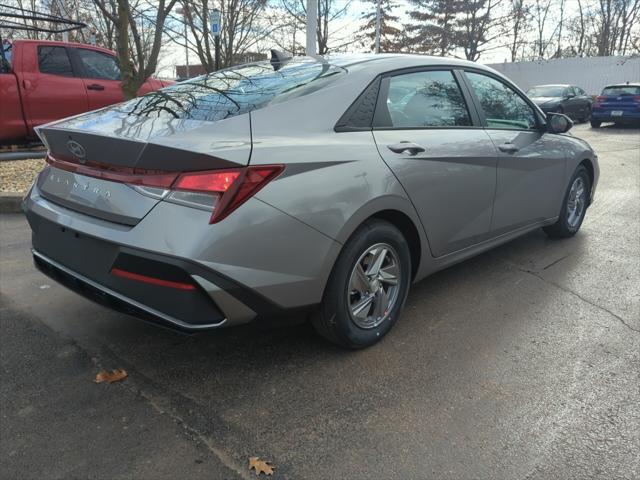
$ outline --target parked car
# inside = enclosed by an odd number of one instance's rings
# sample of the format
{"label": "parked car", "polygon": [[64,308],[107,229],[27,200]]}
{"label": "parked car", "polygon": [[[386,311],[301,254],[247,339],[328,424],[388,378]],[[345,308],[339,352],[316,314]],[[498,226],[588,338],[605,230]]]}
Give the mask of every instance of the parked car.
{"label": "parked car", "polygon": [[570,85],[543,85],[533,87],[527,91],[527,95],[546,113],[562,113],[577,121],[582,122],[589,120],[591,115],[592,103],[592,99],[584,90],[579,87]]}
{"label": "parked car", "polygon": [[542,226],[550,237],[571,237],[579,230],[600,176],[596,155],[586,142],[565,133],[573,123],[561,113],[545,116],[523,92],[494,70],[468,61],[408,55],[351,55],[323,58],[304,57],[244,65],[199,77],[106,109],[40,127],[37,131],[48,148],[47,165],[24,200],[24,209],[33,232],[33,253],[36,267],[72,289],[109,306],[174,328],[196,331],[235,325],[289,312],[310,311],[313,324],[327,339],[349,348],[366,347],[381,339],[398,320],[412,282]]}
{"label": "parked car", "polygon": [[613,122],[617,124],[630,123],[640,124],[640,83],[627,83],[623,84],[618,84],[606,86],[598,97],[593,105],[593,110],[591,124],[592,128],[599,128],[602,122]]}
{"label": "parked car", "polygon": [[[104,107],[125,100],[121,88],[121,79],[114,52],[101,48],[85,44],[32,40],[16,40],[10,45],[5,45],[5,60],[0,61],[0,94],[2,101],[0,112],[0,143],[25,141],[35,139],[34,128],[39,125],[73,115]],[[139,95],[159,89],[165,85],[162,81],[150,77],[138,91]]]}

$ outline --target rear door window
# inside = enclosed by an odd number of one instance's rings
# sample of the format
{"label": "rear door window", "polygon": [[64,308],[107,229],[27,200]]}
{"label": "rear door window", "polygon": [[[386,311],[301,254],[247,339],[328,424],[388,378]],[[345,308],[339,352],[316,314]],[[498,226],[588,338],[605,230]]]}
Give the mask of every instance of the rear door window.
{"label": "rear door window", "polygon": [[471,126],[471,121],[467,106],[461,91],[451,71],[430,71],[424,71],[397,75],[390,78],[387,92],[386,107],[389,115],[376,115],[383,120],[377,123],[376,127],[409,128],[448,127]]}
{"label": "rear door window", "polygon": [[71,64],[66,48],[57,46],[38,46],[38,63],[40,72],[43,73],[61,76],[73,77],[74,73]]}
{"label": "rear door window", "polygon": [[121,80],[121,74],[116,62],[115,58],[109,55],[99,52],[82,48],[78,48],[77,51],[84,69],[83,77],[87,78],[109,80]]}

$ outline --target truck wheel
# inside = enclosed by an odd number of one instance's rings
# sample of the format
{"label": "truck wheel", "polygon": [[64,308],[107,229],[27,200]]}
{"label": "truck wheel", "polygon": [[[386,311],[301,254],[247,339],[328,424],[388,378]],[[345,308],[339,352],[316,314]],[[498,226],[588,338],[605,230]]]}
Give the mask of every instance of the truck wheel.
{"label": "truck wheel", "polygon": [[592,128],[599,128],[601,125],[601,121],[596,120],[592,119],[591,118],[590,124]]}

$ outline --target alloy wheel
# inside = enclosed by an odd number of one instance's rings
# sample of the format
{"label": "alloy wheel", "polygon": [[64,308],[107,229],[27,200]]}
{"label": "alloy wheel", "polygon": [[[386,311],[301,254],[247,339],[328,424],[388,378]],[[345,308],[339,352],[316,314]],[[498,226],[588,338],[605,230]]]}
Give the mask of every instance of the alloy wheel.
{"label": "alloy wheel", "polygon": [[397,302],[402,276],[398,254],[391,245],[384,243],[378,243],[368,248],[359,258],[353,268],[349,279],[347,295],[349,312],[352,320],[358,327],[365,329],[375,328],[388,318],[391,311]]}

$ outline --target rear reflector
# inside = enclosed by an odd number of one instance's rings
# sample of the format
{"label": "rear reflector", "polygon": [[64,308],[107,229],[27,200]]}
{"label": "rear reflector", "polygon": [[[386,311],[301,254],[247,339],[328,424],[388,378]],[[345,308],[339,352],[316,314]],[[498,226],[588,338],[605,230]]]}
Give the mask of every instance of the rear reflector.
{"label": "rear reflector", "polygon": [[150,284],[182,290],[195,290],[195,285],[187,283],[165,280],[131,272],[117,268],[112,268],[110,273],[115,276],[128,279]]}
{"label": "rear reflector", "polygon": [[206,210],[213,212],[209,223],[216,223],[225,218],[284,170],[284,165],[264,165],[220,170],[193,172],[171,172],[107,165],[90,162],[81,164],[60,160],[47,155],[46,161],[54,167],[90,177],[137,186],[160,188],[171,191],[167,196],[159,195],[155,196],[170,202]]}

